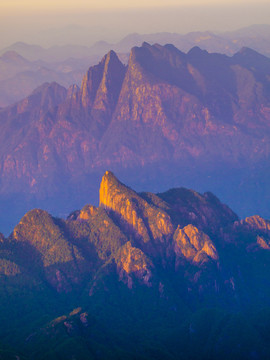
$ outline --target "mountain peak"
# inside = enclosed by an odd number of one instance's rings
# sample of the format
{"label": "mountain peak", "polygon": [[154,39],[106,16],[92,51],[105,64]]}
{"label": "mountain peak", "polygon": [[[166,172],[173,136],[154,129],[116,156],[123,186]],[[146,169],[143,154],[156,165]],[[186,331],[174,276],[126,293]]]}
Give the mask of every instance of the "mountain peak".
{"label": "mountain peak", "polygon": [[103,176],[100,188],[100,205],[114,212],[116,216],[123,220],[129,230],[134,233],[145,243],[149,242],[151,239],[158,242],[163,241],[167,236],[172,234],[173,230],[173,226],[171,222],[170,216],[161,209],[154,206],[149,203],[133,190],[123,184],[116,178],[112,172],[108,171]]}
{"label": "mountain peak", "polygon": [[248,69],[255,70],[260,73],[262,73],[269,74],[270,66],[270,59],[267,57],[248,47],[242,47],[239,51],[234,54],[232,58],[235,63],[247,67]]}
{"label": "mountain peak", "polygon": [[14,50],[10,50],[6,52],[1,56],[2,61],[3,60],[9,62],[13,62],[19,64],[23,63],[27,63],[28,61],[23,57],[15,51]]}
{"label": "mountain peak", "polygon": [[63,89],[65,88],[56,82],[54,81],[52,82],[46,82],[39,86],[35,89],[34,90],[30,95],[32,95],[44,92],[45,91],[57,91],[61,89]]}
{"label": "mountain peak", "polygon": [[104,55],[101,61],[101,64],[103,64],[105,68],[107,64],[107,67],[109,63],[117,62],[116,63],[120,62],[120,61],[117,55],[114,50],[110,50],[107,54]]}
{"label": "mountain peak", "polygon": [[195,46],[193,47],[189,50],[188,55],[195,56],[201,55],[204,54],[204,55],[209,53],[205,50],[202,50],[199,46]]}
{"label": "mountain peak", "polygon": [[[115,87],[118,78],[121,78],[120,82],[122,83],[123,77],[124,66],[120,60],[119,59],[116,53],[112,50],[110,50],[104,57],[102,61],[103,62],[104,60],[104,70],[103,77],[101,81],[102,85],[107,87],[109,85],[108,80],[111,84],[112,81]],[[108,78],[109,75],[110,81]]]}
{"label": "mountain peak", "polygon": [[240,57],[248,57],[252,60],[259,59],[263,59],[270,60],[267,57],[259,53],[255,50],[248,47],[244,46],[237,52],[233,55],[233,58]]}
{"label": "mountain peak", "polygon": [[119,181],[116,177],[112,171],[107,170],[104,174],[102,180],[103,181],[115,182],[119,182]]}
{"label": "mountain peak", "polygon": [[68,89],[67,94],[67,98],[72,98],[74,94],[78,93],[80,90],[79,86],[76,84],[72,84]]}
{"label": "mountain peak", "polygon": [[147,48],[151,48],[151,45],[147,42],[144,41],[142,44],[142,47]]}
{"label": "mountain peak", "polygon": [[117,55],[112,49],[109,53],[104,56],[99,64],[94,66],[90,67],[86,75],[84,76],[81,87],[82,103],[84,107],[91,107],[93,106],[96,110],[100,110],[104,111],[105,107],[109,107],[109,113],[111,113],[119,94],[123,79],[125,70],[125,66],[122,64]]}
{"label": "mountain peak", "polygon": [[66,99],[67,93],[66,88],[55,82],[50,83],[46,82],[37,88],[31,93],[29,97],[19,102],[17,106],[20,114],[27,111],[34,111],[35,109],[40,111],[43,109],[48,110],[53,108],[64,101]]}
{"label": "mountain peak", "polygon": [[107,54],[106,56],[105,54],[106,59],[115,60],[119,60],[117,55],[115,51],[114,50],[110,50]]}
{"label": "mountain peak", "polygon": [[114,195],[124,191],[122,190],[126,188],[126,186],[121,183],[111,171],[106,171],[102,178],[101,184],[100,185],[99,200],[100,206],[111,207]]}
{"label": "mountain peak", "polygon": [[93,104],[92,115],[96,120],[96,134],[101,135],[104,131],[105,128],[109,125],[111,117],[113,113],[118,100],[118,99],[125,73],[125,67],[119,59],[116,53],[112,50],[103,58],[104,64],[103,71],[101,80],[98,87]]}

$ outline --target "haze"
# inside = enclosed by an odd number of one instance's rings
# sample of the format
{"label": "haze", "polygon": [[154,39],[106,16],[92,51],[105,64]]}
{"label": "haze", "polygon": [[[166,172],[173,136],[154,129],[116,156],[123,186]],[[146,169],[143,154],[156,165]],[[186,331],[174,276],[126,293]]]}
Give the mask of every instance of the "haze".
{"label": "haze", "polygon": [[166,7],[163,0],[146,0],[128,1],[118,0],[114,1],[80,0],[75,1],[71,0],[50,0],[44,1],[22,0],[0,0],[0,29],[1,33],[0,48],[8,46],[17,41],[39,44],[46,47],[54,45],[61,45],[71,43],[90,46],[96,41],[101,40],[115,42],[130,33],[174,32],[183,33],[208,30],[217,31],[228,31],[255,24],[269,24],[270,4],[263,1],[245,0],[231,1],[220,1],[218,6],[214,0],[166,0]]}

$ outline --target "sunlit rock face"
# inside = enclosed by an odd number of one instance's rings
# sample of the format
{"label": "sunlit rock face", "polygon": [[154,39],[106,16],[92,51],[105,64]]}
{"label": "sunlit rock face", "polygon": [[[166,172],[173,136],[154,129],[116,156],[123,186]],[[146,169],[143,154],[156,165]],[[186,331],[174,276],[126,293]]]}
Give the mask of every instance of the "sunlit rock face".
{"label": "sunlit rock face", "polygon": [[214,245],[209,236],[204,233],[200,231],[194,226],[190,224],[182,229],[178,227],[174,235],[175,245],[175,251],[178,257],[184,257],[188,260],[195,263],[212,260],[218,260],[218,254],[216,249]]}
{"label": "sunlit rock face", "polygon": [[[157,194],[149,192],[137,193],[119,181],[112,172],[107,171],[102,178],[100,188],[100,205],[96,207],[88,204],[81,209],[73,211],[66,219],[55,218],[44,210],[35,209],[26,213],[7,239],[0,235],[0,278],[2,341],[9,337],[11,346],[19,342],[14,353],[1,347],[1,357],[5,359],[17,358],[59,358],[59,354],[68,359],[91,359],[95,353],[99,358],[122,358],[155,359],[159,358],[166,359],[255,359],[269,359],[269,287],[270,255],[269,221],[257,216],[242,220],[211,193],[202,194],[183,188],[173,189]],[[241,342],[242,333],[251,333]],[[126,346],[124,353],[121,344]]]}
{"label": "sunlit rock face", "polygon": [[[8,239],[1,236],[0,247],[0,275],[8,277],[29,277],[59,293],[73,293],[79,290],[92,297],[109,290],[112,286],[134,292],[142,287],[143,291],[153,291],[159,298],[168,299],[172,296],[197,306],[199,302],[209,300],[213,305],[221,303],[232,304],[237,307],[245,301],[249,286],[257,288],[265,284],[266,280],[264,276],[270,247],[269,222],[261,217],[255,216],[240,221],[235,213],[210,193],[200,194],[192,190],[181,188],[169,190],[163,193],[155,194],[149,192],[138,193],[119,181],[111,171],[106,171],[101,180],[100,187],[100,202],[98,208],[89,204],[71,213],[66,220],[55,218],[44,210],[36,209],[27,212],[15,227]],[[254,267],[258,268],[254,277],[252,271]],[[253,264],[251,268],[246,264]],[[239,277],[239,268],[242,272]]]}
{"label": "sunlit rock face", "polygon": [[[265,219],[258,215],[254,215],[246,218],[239,221],[234,221],[233,228],[235,233],[234,240],[235,244],[240,243],[244,244],[248,252],[255,252],[259,249],[263,249],[268,250],[270,249],[270,221]],[[248,237],[248,241],[244,241],[242,240]]]}
{"label": "sunlit rock face", "polygon": [[104,206],[106,209],[111,210],[119,216],[138,236],[142,238],[143,242],[147,243],[152,239],[155,241],[164,241],[167,237],[173,233],[173,228],[170,217],[165,212],[150,204],[141,197],[134,191],[130,189],[118,181],[114,175],[110,172],[106,172],[102,179],[100,187],[100,206]]}
{"label": "sunlit rock face", "polygon": [[98,213],[98,209],[94,206],[90,205],[88,206],[86,205],[80,212],[78,217],[83,220],[88,220],[92,218],[92,217]]}
{"label": "sunlit rock face", "polygon": [[269,234],[270,236],[270,221],[268,220],[263,219],[261,216],[255,215],[254,216],[248,217],[240,222],[241,225],[251,230],[256,230],[264,232]]}
{"label": "sunlit rock face", "polygon": [[257,236],[257,244],[263,249],[270,250],[270,243],[269,239],[264,239],[263,237],[259,236]]}
{"label": "sunlit rock face", "polygon": [[[2,237],[3,248],[10,243],[15,247],[15,258],[24,251],[31,261],[3,262],[3,271],[18,274],[28,271],[30,265],[34,275],[43,277],[58,293],[71,292],[86,280],[94,279],[89,291],[91,296],[97,292],[101,285],[96,277],[99,272],[107,277],[111,272],[116,273],[119,280],[132,289],[142,285],[156,288],[161,281],[162,285],[162,296],[166,296],[164,286],[157,274],[168,269],[177,277],[181,275],[187,265],[196,268],[195,273],[187,271],[185,278],[192,283],[194,289],[202,284],[198,280],[205,276],[210,278],[207,288],[212,288],[211,268],[210,264],[216,264],[216,269],[220,258],[215,245],[209,236],[194,225],[198,220],[196,216],[192,215],[192,208],[198,214],[199,209],[204,209],[204,228],[208,227],[209,233],[214,232],[212,212],[221,217],[230,212],[215,197],[203,196],[190,190],[175,188],[173,198],[170,192],[156,195],[151,193],[137,193],[119,181],[112,172],[106,171],[101,181],[100,188],[100,205],[96,207],[89,204],[71,213],[67,220],[56,219],[47,212],[39,209],[32,210],[25,214],[14,230],[7,241]],[[267,245],[262,239],[258,242],[264,250]],[[231,223],[235,222],[233,213]]]}
{"label": "sunlit rock face", "polygon": [[153,265],[151,261],[140,249],[136,248],[131,245],[129,240],[119,251],[116,260],[117,266],[117,270],[119,275],[119,279],[126,283],[130,289],[133,287],[134,279],[138,279],[140,283],[148,286],[148,287],[152,285],[152,271]]}

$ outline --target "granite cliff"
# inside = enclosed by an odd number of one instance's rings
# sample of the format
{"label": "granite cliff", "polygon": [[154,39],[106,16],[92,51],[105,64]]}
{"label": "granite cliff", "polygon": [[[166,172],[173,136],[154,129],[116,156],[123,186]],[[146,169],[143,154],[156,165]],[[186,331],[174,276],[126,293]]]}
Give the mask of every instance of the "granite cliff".
{"label": "granite cliff", "polygon": [[[0,278],[1,315],[0,338],[3,344],[0,350],[1,357],[48,358],[83,359],[111,357],[133,358],[135,351],[137,359],[145,359],[145,352],[149,352],[146,358],[155,359],[161,355],[165,359],[190,359],[215,359],[224,357],[252,359],[255,351],[259,359],[267,359],[269,354],[267,322],[269,318],[270,298],[268,283],[270,238],[269,221],[259,216],[252,216],[242,220],[227,206],[223,204],[211,193],[200,194],[192,190],[179,188],[156,194],[148,192],[138,193],[119,181],[112,172],[106,171],[100,183],[100,205],[96,207],[89,204],[73,212],[65,219],[55,218],[44,210],[34,209],[25,214],[7,239],[0,233]],[[232,338],[232,328],[238,329]]]}

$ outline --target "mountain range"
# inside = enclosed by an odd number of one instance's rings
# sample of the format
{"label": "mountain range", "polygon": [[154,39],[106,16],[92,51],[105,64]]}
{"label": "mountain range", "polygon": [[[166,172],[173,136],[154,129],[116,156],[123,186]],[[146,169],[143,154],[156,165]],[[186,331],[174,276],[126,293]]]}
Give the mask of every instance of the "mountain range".
{"label": "mountain range", "polygon": [[254,213],[269,217],[269,171],[270,59],[246,47],[231,57],[215,53],[210,53],[197,47],[192,48],[188,53],[183,53],[172,45],[145,44],[131,49],[128,65],[124,65],[113,50],[104,56],[98,65],[91,66],[83,78],[81,87],[74,85],[67,89],[56,83],[45,83],[23,100],[0,111],[0,172],[2,207],[7,219],[8,213],[5,204],[14,201],[18,210],[25,212],[28,199],[30,209],[36,200],[46,200],[45,207],[56,213],[60,208],[70,210],[82,205],[83,199],[87,196],[95,203],[94,189],[98,187],[98,179],[108,166],[138,189],[151,187],[156,191],[181,184],[205,191],[210,189],[232,206],[243,216]]}
{"label": "mountain range", "polygon": [[[111,50],[116,51],[122,62],[127,63],[130,49],[135,46],[139,46],[145,41],[151,44],[157,43],[164,45],[169,43],[172,44],[182,51],[187,52],[193,47],[197,46],[210,52],[216,52],[226,54],[231,56],[243,47],[249,47],[269,57],[269,46],[270,36],[269,25],[254,25],[235,31],[222,33],[218,33],[209,31],[205,32],[193,32],[185,34],[171,33],[136,34],[130,34],[116,43],[109,43],[105,41],[100,41],[90,46],[71,45],[53,46],[49,48],[44,48],[38,45],[27,44],[22,42],[15,43],[10,46],[0,50],[0,107],[4,107],[22,99],[44,82],[55,81],[66,87],[70,86],[73,83],[79,84],[83,76],[89,66],[96,64],[103,55]],[[75,32],[80,28],[72,27],[68,27],[68,32],[72,31],[73,28]],[[87,29],[81,29],[84,38],[87,33]],[[72,37],[71,35],[68,40],[71,41]]]}
{"label": "mountain range", "polygon": [[225,32],[203,31],[196,31],[185,34],[171,33],[165,32],[149,34],[140,34],[136,33],[127,35],[126,37],[116,44],[110,44],[103,41],[98,42],[91,47],[91,51],[96,52],[100,51],[105,52],[112,49],[118,52],[127,52],[131,47],[140,46],[142,42],[147,42],[153,45],[156,43],[163,45],[170,43],[182,51],[186,52],[195,46],[199,46],[201,48],[210,52],[216,52],[228,55],[232,55],[243,47],[250,47],[267,56],[270,55],[269,51],[270,25],[253,25],[238,30]]}
{"label": "mountain range", "polygon": [[[207,31],[202,31],[190,32],[186,34],[163,32],[157,33],[143,34],[135,33],[129,34],[116,43],[112,43],[102,40],[88,46],[74,45],[70,44],[68,45],[54,46],[47,48],[38,45],[28,44],[21,42],[17,42],[5,48],[0,50],[0,56],[9,51],[16,51],[22,56],[32,61],[41,60],[48,62],[60,62],[69,58],[80,59],[86,58],[90,55],[96,55],[100,56],[112,49],[116,52],[125,53],[129,53],[131,48],[135,46],[140,46],[144,41],[153,44],[158,43],[162,45],[169,43],[186,52],[191,48],[195,46],[200,46],[201,48],[210,52],[217,52],[229,55],[232,55],[244,46],[250,47],[263,54],[269,57],[270,25],[260,25],[256,24],[247,27],[232,31],[223,32]],[[84,35],[87,30],[83,28]]]}
{"label": "mountain range", "polygon": [[41,60],[30,61],[13,50],[11,50],[4,53],[0,58],[0,107],[4,107],[23,99],[27,96],[36,88],[46,82],[56,81],[63,86],[68,87],[72,84],[80,84],[81,80],[89,65],[94,64],[98,61],[98,57],[94,56],[81,59],[75,59],[69,58],[59,62],[48,62]]}
{"label": "mountain range", "polygon": [[251,216],[242,220],[226,205],[210,192],[202,194],[185,188],[174,188],[162,193],[136,192],[119,181],[112,172],[106,170],[100,185],[98,208],[89,204],[69,215],[66,220],[54,217],[44,210],[34,209],[24,215],[7,239],[1,235],[0,250],[0,295],[1,299],[0,356],[4,359],[177,359],[269,359],[269,334],[270,298],[268,274],[269,270],[270,222],[259,216]]}

